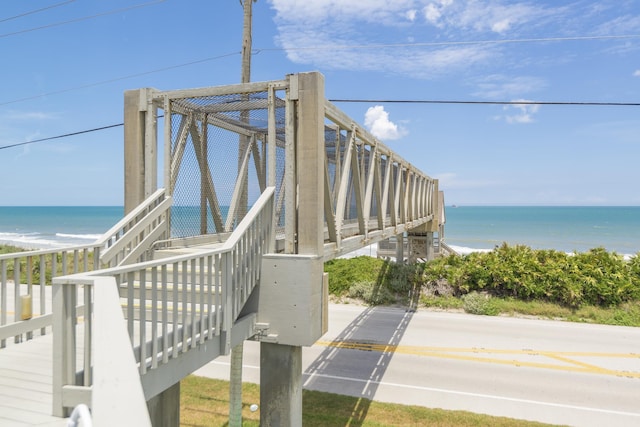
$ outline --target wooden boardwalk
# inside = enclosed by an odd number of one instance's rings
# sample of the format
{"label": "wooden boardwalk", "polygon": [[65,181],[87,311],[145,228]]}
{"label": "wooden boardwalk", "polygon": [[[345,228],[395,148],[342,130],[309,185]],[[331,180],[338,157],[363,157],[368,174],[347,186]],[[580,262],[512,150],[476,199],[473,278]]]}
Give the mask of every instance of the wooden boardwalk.
{"label": "wooden boardwalk", "polygon": [[0,350],[0,427],[41,426],[67,426],[67,420],[52,416],[52,334],[43,336],[36,336],[31,340],[19,344],[7,343],[7,347]]}

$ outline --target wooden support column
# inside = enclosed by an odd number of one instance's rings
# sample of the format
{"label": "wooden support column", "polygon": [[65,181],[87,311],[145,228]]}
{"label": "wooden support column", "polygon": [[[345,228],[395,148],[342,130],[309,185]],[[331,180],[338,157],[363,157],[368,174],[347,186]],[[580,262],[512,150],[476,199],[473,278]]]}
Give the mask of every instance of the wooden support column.
{"label": "wooden support column", "polygon": [[145,98],[143,89],[126,91],[124,96],[124,197],[125,214],[129,212],[144,200],[144,131],[146,102],[140,102]]}
{"label": "wooden support column", "polygon": [[157,116],[155,108],[148,112],[148,98],[152,88],[126,91],[124,97],[124,185],[125,201],[125,215],[136,207],[157,189],[157,140],[156,136]]}
{"label": "wooden support column", "polygon": [[[297,197],[297,244],[294,249],[296,254],[322,257],[324,245],[323,227],[324,223],[324,101],[324,77],[318,73],[304,73],[291,76],[293,90],[291,96],[293,100],[297,100],[296,116],[297,120],[295,159],[287,157],[286,162],[295,162],[297,194],[287,191],[286,197]],[[261,346],[261,423],[262,427],[277,426],[302,426],[302,347],[267,343],[263,342]],[[319,277],[309,277],[310,284],[322,285],[322,273]]]}
{"label": "wooden support column", "polygon": [[296,168],[298,188],[298,254],[313,255],[322,255],[324,248],[324,191],[323,182],[325,149],[324,142],[324,77],[318,73],[304,73],[298,75],[299,100],[298,105]]}

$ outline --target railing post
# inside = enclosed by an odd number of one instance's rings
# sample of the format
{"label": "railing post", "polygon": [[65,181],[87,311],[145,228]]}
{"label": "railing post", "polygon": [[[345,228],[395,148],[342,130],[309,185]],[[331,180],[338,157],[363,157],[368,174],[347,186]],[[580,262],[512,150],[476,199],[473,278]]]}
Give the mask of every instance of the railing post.
{"label": "railing post", "polygon": [[52,412],[54,416],[63,417],[67,416],[67,411],[63,405],[63,386],[75,384],[76,339],[75,335],[76,313],[76,292],[75,285],[66,283],[58,283],[54,281],[52,293],[53,311],[52,317],[53,329],[53,376],[52,380],[53,388],[53,405]]}
{"label": "railing post", "polygon": [[233,252],[227,252],[222,255],[222,271],[221,273],[223,281],[222,286],[222,299],[223,315],[221,333],[221,348],[223,354],[228,354],[230,350],[231,340],[231,332],[233,324],[233,308],[234,304],[233,293]]}

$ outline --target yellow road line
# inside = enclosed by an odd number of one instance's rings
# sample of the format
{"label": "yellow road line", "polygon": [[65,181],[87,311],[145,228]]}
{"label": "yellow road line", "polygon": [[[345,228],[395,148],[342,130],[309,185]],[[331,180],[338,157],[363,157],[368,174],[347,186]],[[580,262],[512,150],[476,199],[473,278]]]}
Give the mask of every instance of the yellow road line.
{"label": "yellow road line", "polygon": [[[473,348],[427,347],[403,346],[355,342],[351,341],[317,341],[316,345],[336,348],[404,354],[458,360],[536,368],[575,372],[598,374],[636,378],[640,378],[640,372],[614,370],[572,359],[568,356],[577,357],[590,357],[616,359],[640,359],[640,354],[631,353],[570,352],[554,351],[537,351],[532,349],[516,350]],[[512,359],[510,360],[484,356],[482,355],[499,355],[524,356],[534,356],[550,358],[566,363],[566,365]]]}

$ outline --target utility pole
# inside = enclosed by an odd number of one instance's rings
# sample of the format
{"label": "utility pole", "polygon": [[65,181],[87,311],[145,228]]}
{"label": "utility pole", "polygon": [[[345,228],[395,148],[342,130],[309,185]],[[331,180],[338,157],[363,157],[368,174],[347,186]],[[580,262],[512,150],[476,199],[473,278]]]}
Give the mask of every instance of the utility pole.
{"label": "utility pole", "polygon": [[[243,356],[243,342],[233,348],[231,352],[230,381],[229,427],[242,427],[242,378]],[[255,0],[240,0],[243,7],[243,28],[242,51],[241,78],[241,83],[250,83],[252,39],[252,5]],[[248,148],[249,142],[247,137],[240,135],[239,138],[238,161],[238,177],[248,172],[241,169],[245,152]],[[240,198],[240,208],[238,212],[238,221],[247,213],[248,189],[248,179],[245,179]],[[249,122],[249,111],[241,111],[241,121]]]}
{"label": "utility pole", "polygon": [[241,83],[246,83],[250,82],[251,62],[252,38],[252,3],[258,0],[244,0],[243,7],[243,16],[244,14],[243,24],[242,59]]}

